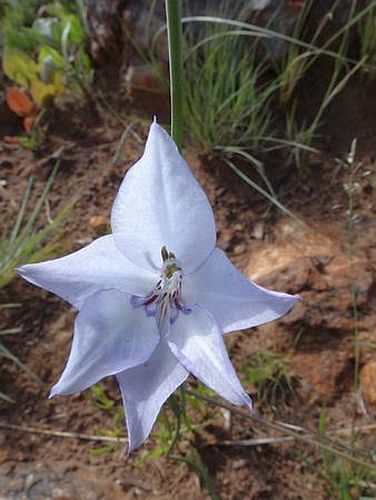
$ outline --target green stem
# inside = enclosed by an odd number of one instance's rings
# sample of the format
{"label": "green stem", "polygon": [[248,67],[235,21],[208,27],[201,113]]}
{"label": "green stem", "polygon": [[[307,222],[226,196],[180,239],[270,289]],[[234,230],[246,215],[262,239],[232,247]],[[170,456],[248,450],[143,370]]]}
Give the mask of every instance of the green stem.
{"label": "green stem", "polygon": [[182,419],[186,420],[186,406],[184,385],[180,389],[179,397],[172,396],[169,401],[171,408],[175,414],[176,420],[176,425],[172,439],[165,456],[169,457],[172,451],[181,438],[181,429]]}
{"label": "green stem", "polygon": [[182,35],[181,12],[181,0],[165,0],[166,10],[169,54],[170,78],[170,91],[171,113],[171,135],[179,150],[182,148],[183,127],[183,93],[182,70],[182,56],[181,45]]}

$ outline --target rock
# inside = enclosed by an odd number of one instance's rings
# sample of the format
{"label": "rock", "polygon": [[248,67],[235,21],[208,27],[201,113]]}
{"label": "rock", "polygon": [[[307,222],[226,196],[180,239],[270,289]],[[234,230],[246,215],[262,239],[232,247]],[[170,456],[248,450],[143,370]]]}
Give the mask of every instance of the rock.
{"label": "rock", "polygon": [[320,404],[329,405],[335,399],[340,397],[350,387],[352,383],[350,358],[352,353],[352,345],[344,340],[333,345],[324,346],[321,352],[317,352],[311,345],[305,349],[296,352],[291,362],[291,368],[298,378],[305,381],[304,387],[301,386],[300,395],[305,401],[307,405],[316,405]]}
{"label": "rock", "polygon": [[294,268],[304,258],[308,264],[308,259],[313,258],[329,259],[338,254],[338,245],[330,238],[312,228],[312,230],[305,230],[295,223],[289,220],[284,220],[279,226],[276,231],[277,237],[274,243],[261,248],[254,254],[247,268],[248,274],[252,275],[253,279],[260,280],[274,273],[283,272]]}
{"label": "rock", "polygon": [[[349,259],[346,237],[342,227],[329,222],[322,221],[319,226],[304,230],[291,221],[285,220],[276,228],[274,242],[265,241],[256,246],[246,267],[246,276],[267,288],[279,291],[299,294],[303,299],[290,313],[277,322],[261,327],[272,343],[294,348],[293,368],[298,377],[309,382],[306,397],[310,405],[319,402],[327,404],[340,396],[352,385],[354,317],[353,305],[355,293],[359,313],[358,328],[363,337],[374,335],[374,322],[372,313],[373,279],[372,268],[369,258],[369,250],[354,243],[352,261]],[[376,362],[370,365],[371,360],[363,359],[365,366],[362,373],[365,399],[372,404],[376,403]],[[373,237],[370,230],[368,237]]]}
{"label": "rock", "polygon": [[294,293],[302,293],[304,298],[309,298],[311,308],[320,308],[320,322],[317,326],[328,326],[327,322],[338,321],[337,329],[340,323],[342,328],[352,328],[352,315],[353,293],[356,292],[358,307],[367,306],[373,281],[372,271],[368,263],[366,252],[360,251],[354,253],[352,263],[349,259],[346,243],[336,238],[332,228],[328,228],[327,232],[323,232],[323,225],[318,228],[303,229],[293,222],[288,220],[281,223],[276,233],[278,238],[272,243],[260,247],[252,254],[250,262],[246,267],[246,275],[264,286]]}
{"label": "rock", "polygon": [[372,405],[376,405],[376,361],[370,361],[361,368],[360,375],[360,380],[362,392],[364,398],[368,404]]}
{"label": "rock", "polygon": [[77,499],[98,500],[106,498],[117,500],[128,498],[119,486],[108,480],[103,476],[94,473],[84,466],[75,471],[65,471],[66,467],[61,464],[50,464],[39,468],[37,463],[29,462],[26,464],[19,464],[10,471],[4,466],[0,466],[0,498],[10,498],[14,499],[19,498],[48,499]]}

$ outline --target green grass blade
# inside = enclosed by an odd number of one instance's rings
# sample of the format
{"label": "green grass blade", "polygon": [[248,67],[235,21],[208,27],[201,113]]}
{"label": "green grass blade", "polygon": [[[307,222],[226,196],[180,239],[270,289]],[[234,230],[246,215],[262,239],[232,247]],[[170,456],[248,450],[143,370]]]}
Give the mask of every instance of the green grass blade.
{"label": "green grass blade", "polygon": [[24,218],[26,208],[29,201],[31,191],[33,182],[33,178],[32,175],[29,179],[25,193],[23,197],[21,205],[16,221],[14,228],[13,228],[9,242],[9,246],[11,247],[17,236],[18,236],[21,225]]}
{"label": "green grass blade", "polygon": [[22,333],[23,330],[22,327],[14,327],[16,328],[12,328],[0,330],[0,336],[9,335],[19,334]]}
{"label": "green grass blade", "polygon": [[288,209],[274,197],[261,187],[255,182],[247,176],[229,159],[225,159],[225,161],[230,168],[247,184],[258,192],[266,198],[278,208],[286,215],[301,225],[307,227],[305,223],[292,212]]}
{"label": "green grass blade", "polygon": [[15,401],[10,397],[4,393],[0,391],[0,400],[3,400],[10,403],[14,403]]}
{"label": "green grass blade", "polygon": [[22,362],[10,351],[0,342],[0,356],[2,356],[10,360],[14,363],[21,369],[27,373],[40,387],[43,387],[44,385],[43,381],[25,364]]}

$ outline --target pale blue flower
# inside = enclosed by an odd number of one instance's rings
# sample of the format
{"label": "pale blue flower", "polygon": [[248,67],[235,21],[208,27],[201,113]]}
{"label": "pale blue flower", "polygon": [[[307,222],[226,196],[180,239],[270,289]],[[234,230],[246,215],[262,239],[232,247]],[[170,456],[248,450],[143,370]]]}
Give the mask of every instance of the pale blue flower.
{"label": "pale blue flower", "polygon": [[227,353],[222,334],[234,330],[246,329],[275,319],[290,311],[298,297],[267,290],[251,282],[235,268],[220,249],[216,248],[216,232],[213,214],[206,196],[168,134],[155,121],[151,126],[143,156],[127,173],[114,202],[111,219],[113,234],[101,237],[79,251],[62,258],[41,263],[22,266],[18,271],[27,280],[60,296],[78,309],[71,352],[65,369],[60,379],[52,389],[51,395],[66,395],[82,391],[107,376],[116,375],[122,393],[128,427],[130,451],[141,445],[148,436],[163,403],[187,379],[189,372],[232,404],[251,406],[251,400],[240,384]]}

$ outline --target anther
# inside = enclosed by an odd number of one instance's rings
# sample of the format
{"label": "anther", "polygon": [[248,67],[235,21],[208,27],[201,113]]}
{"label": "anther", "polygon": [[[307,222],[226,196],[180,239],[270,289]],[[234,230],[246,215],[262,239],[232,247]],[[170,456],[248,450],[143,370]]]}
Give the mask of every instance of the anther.
{"label": "anther", "polygon": [[163,246],[161,249],[161,253],[162,261],[164,262],[168,260],[169,258],[169,252],[167,250],[166,246]]}

